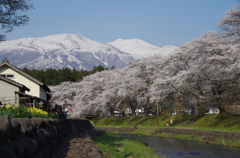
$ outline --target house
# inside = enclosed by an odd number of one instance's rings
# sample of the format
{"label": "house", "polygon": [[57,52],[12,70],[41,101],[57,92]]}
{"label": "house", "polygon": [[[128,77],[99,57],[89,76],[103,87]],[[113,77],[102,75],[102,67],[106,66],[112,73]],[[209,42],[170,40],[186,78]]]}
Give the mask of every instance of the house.
{"label": "house", "polygon": [[1,98],[0,99],[1,103],[0,104],[19,104],[19,97],[18,93],[25,93],[25,91],[30,91],[30,89],[25,86],[10,79],[6,78],[2,76],[0,76],[0,87],[1,85],[0,94]]}
{"label": "house", "polygon": [[1,89],[0,94],[0,101],[4,104],[6,100],[7,101],[11,100],[11,103],[18,104],[25,104],[31,106],[38,107],[38,103],[42,100],[43,101],[47,104],[47,102],[51,97],[50,92],[51,92],[49,88],[43,83],[29,75],[24,72],[16,67],[10,64],[8,60],[5,58],[0,65],[0,72],[1,80],[0,85]]}

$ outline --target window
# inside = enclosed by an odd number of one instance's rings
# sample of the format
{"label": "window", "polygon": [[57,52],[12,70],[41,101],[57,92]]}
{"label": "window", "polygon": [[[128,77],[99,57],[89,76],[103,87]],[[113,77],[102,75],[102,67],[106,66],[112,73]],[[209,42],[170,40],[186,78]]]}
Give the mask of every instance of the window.
{"label": "window", "polygon": [[12,74],[7,74],[7,76],[6,74],[7,78],[11,78],[14,79],[14,75]]}
{"label": "window", "polygon": [[14,79],[14,74],[0,74],[0,76],[2,76],[6,78],[13,79]]}

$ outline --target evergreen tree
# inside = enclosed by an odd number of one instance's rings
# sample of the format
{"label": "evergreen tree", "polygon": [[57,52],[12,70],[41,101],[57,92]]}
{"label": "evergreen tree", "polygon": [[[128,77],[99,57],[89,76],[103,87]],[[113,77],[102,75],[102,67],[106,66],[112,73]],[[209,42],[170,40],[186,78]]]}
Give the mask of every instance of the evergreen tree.
{"label": "evergreen tree", "polygon": [[115,69],[115,68],[114,64],[111,68],[111,70]]}
{"label": "evergreen tree", "polygon": [[80,82],[84,77],[94,73],[99,72],[104,70],[104,67],[100,65],[99,66],[90,71],[85,70],[77,71],[76,69],[72,69],[72,70],[68,68],[60,69],[52,69],[52,68],[45,70],[28,69],[26,68],[22,69],[24,72],[37,79],[47,85],[54,86],[66,81],[75,82]]}

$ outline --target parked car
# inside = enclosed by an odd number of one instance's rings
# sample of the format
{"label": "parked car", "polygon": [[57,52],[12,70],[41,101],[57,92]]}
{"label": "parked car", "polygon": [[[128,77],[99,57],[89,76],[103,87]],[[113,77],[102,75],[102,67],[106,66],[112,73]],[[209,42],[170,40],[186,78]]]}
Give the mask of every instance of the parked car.
{"label": "parked car", "polygon": [[[180,110],[180,113],[183,114],[188,114],[188,112],[184,110]],[[176,115],[176,112],[175,112],[170,115]]]}
{"label": "parked car", "polygon": [[183,114],[188,114],[188,112],[184,110],[180,110],[180,113]]}

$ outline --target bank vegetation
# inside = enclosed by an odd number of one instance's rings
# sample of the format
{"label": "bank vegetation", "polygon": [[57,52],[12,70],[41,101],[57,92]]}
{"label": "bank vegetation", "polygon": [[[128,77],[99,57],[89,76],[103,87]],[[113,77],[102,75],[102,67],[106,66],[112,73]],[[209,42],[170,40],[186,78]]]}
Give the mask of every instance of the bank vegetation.
{"label": "bank vegetation", "polygon": [[[239,137],[240,133],[240,123],[239,125],[240,118],[239,114],[231,114],[225,113],[223,114],[216,114],[194,115],[190,115],[182,114],[178,116],[174,115],[151,116],[145,117],[127,117],[129,116],[121,117],[103,117],[95,118],[91,119],[91,120],[96,128],[107,129],[111,133],[116,133],[137,134],[150,136],[167,137],[204,142],[224,145],[236,147],[240,147],[240,141]],[[225,133],[225,135],[233,136],[225,138],[220,134],[219,135],[216,133]],[[206,133],[210,131],[210,134],[205,135],[201,133]],[[166,123],[168,123],[169,127],[166,127]],[[185,134],[189,132],[189,130],[191,134]]]}

